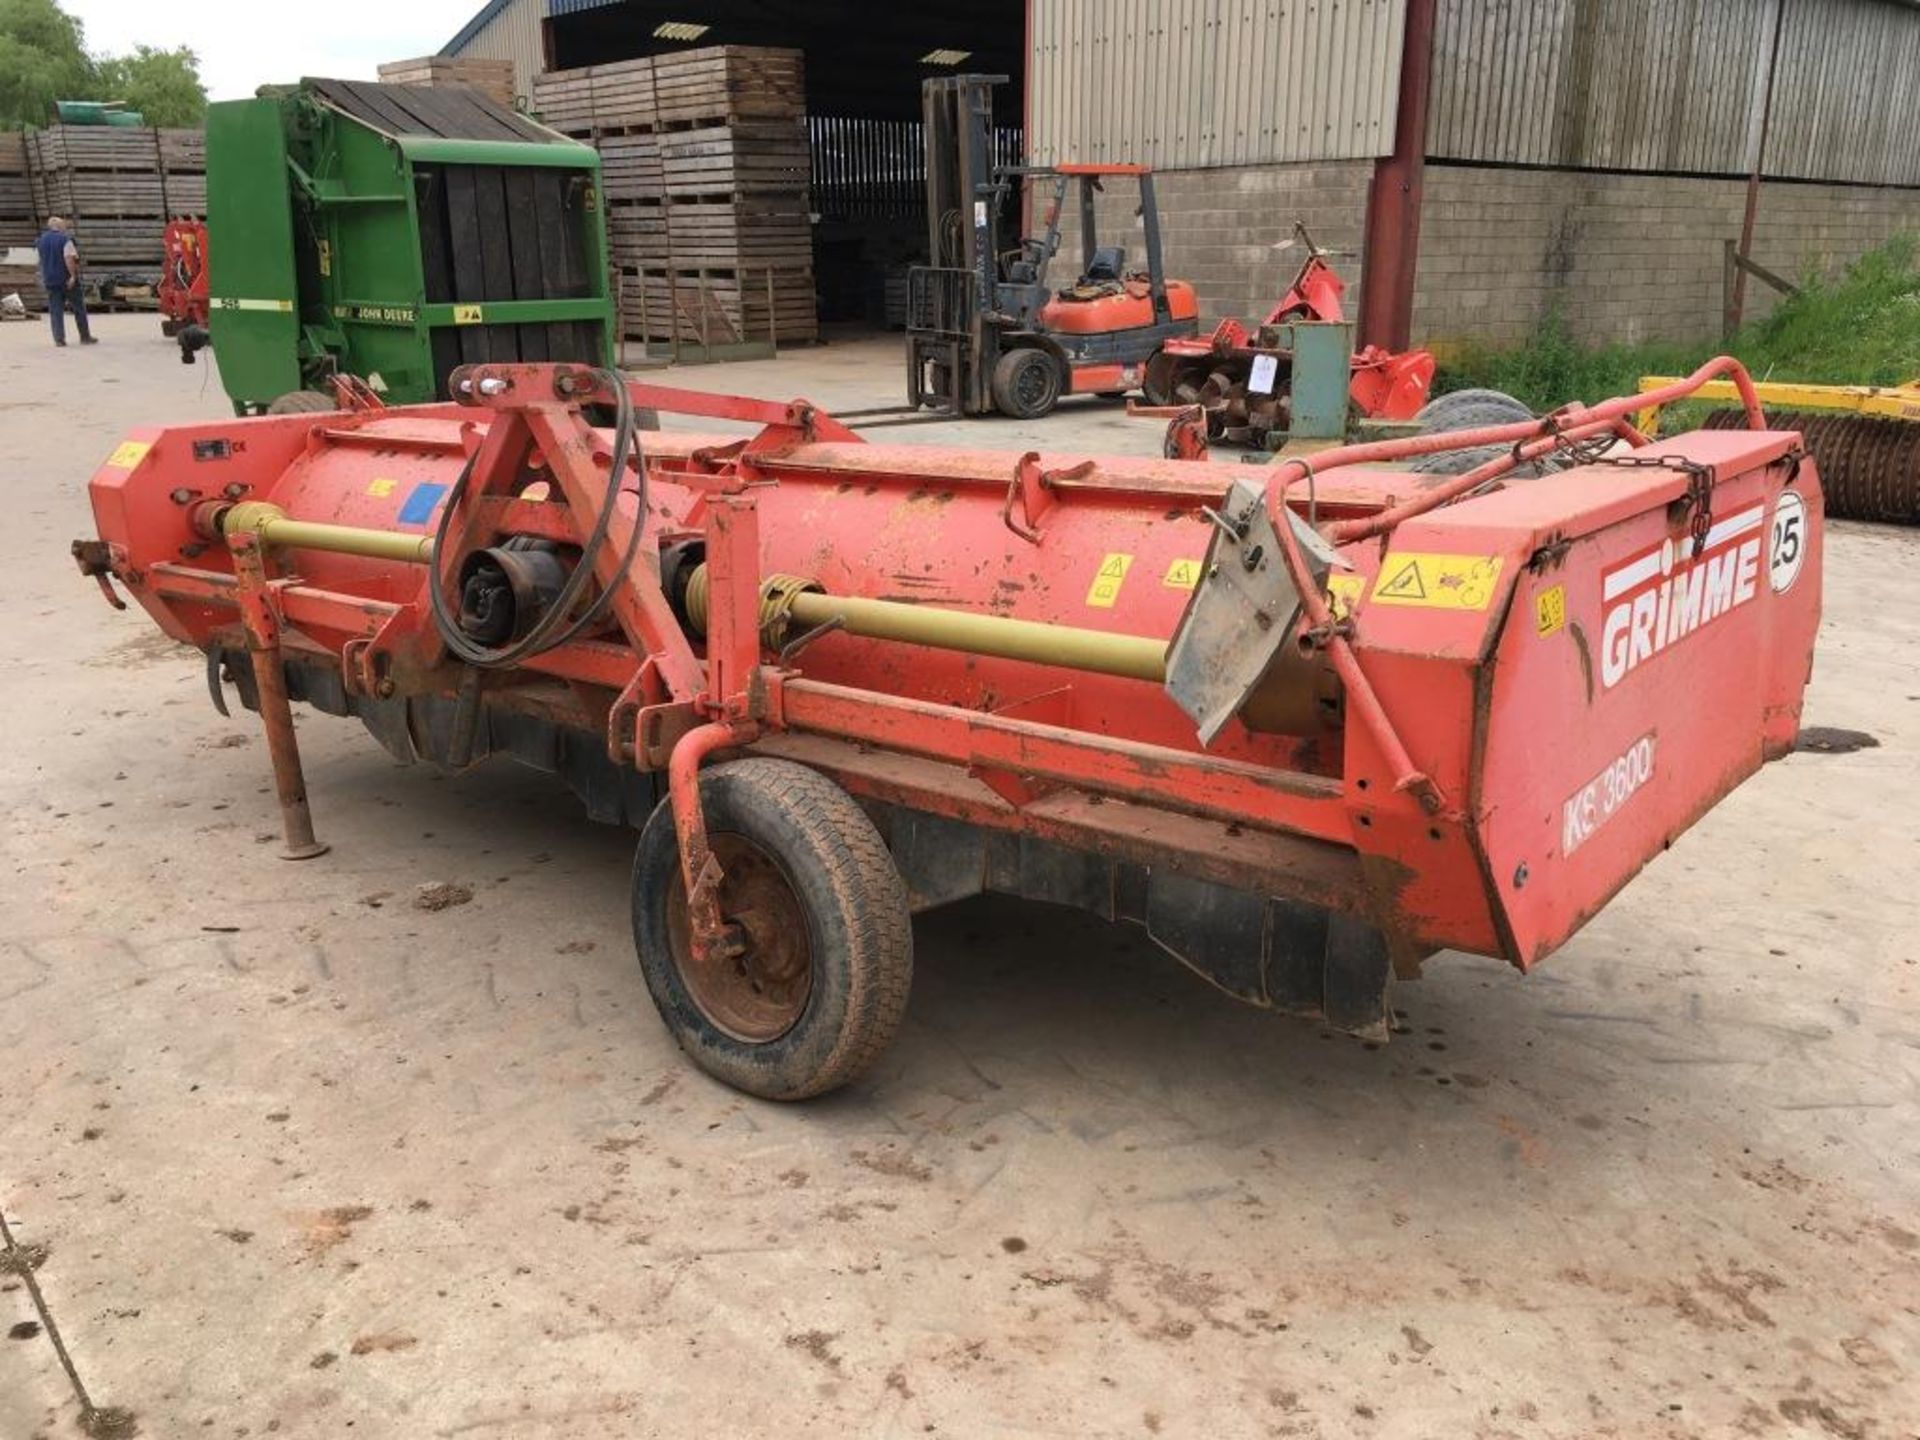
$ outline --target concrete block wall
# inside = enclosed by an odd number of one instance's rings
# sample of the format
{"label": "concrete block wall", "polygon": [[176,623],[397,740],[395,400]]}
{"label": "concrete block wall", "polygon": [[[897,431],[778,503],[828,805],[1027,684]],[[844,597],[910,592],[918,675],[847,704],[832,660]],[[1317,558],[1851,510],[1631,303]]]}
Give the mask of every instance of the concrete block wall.
{"label": "concrete block wall", "polygon": [[[1503,346],[1526,342],[1557,306],[1575,339],[1586,344],[1655,341],[1695,342],[1719,335],[1722,309],[1722,241],[1739,235],[1746,194],[1743,179],[1428,165],[1412,328],[1415,343],[1445,349],[1467,343]],[[1259,318],[1277,299],[1299,263],[1299,251],[1271,248],[1290,238],[1296,218],[1308,226],[1348,283],[1348,313],[1357,319],[1365,259],[1361,254],[1371,161],[1170,171],[1156,173],[1167,274],[1195,284],[1205,327],[1226,316]],[[1920,231],[1920,189],[1769,182],[1762,188],[1753,255],[1762,264],[1796,281],[1809,267],[1830,274],[1901,230]],[[1101,242],[1126,246],[1129,263],[1145,262],[1133,185],[1115,180],[1097,202]],[[1069,193],[1053,279],[1063,287],[1079,272],[1077,195]],[[1763,316],[1776,300],[1771,288],[1749,279],[1747,314]]]}
{"label": "concrete block wall", "polygon": [[[1744,180],[1428,165],[1426,176],[1413,331],[1416,342],[1444,349],[1467,341],[1502,346],[1525,341],[1557,306],[1575,339],[1585,343],[1701,340],[1720,333],[1723,298],[1723,240],[1739,236],[1745,198]],[[1761,191],[1753,258],[1791,280],[1812,267],[1829,274],[1902,229],[1920,230],[1920,190],[1768,182]],[[1776,299],[1770,287],[1749,279],[1748,318],[1765,314]]]}
{"label": "concrete block wall", "polygon": [[[1165,266],[1169,277],[1187,280],[1195,286],[1205,327],[1226,316],[1261,318],[1278,299],[1303,257],[1298,249],[1275,251],[1273,245],[1290,239],[1295,221],[1304,222],[1322,248],[1351,253],[1333,256],[1334,267],[1349,281],[1349,313],[1357,316],[1359,257],[1372,162],[1322,162],[1309,164],[1155,172]],[[1100,243],[1125,245],[1129,264],[1145,264],[1143,229],[1136,214],[1137,192],[1131,181],[1115,179],[1096,203]],[[1062,223],[1062,245],[1051,276],[1057,286],[1070,284],[1080,270],[1077,191],[1070,191]]]}

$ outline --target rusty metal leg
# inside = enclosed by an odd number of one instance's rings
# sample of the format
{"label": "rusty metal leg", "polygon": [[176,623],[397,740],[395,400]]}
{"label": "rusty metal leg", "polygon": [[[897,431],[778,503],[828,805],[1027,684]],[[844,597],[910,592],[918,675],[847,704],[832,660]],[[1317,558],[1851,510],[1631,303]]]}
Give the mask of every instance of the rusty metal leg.
{"label": "rusty metal leg", "polygon": [[709,845],[699,793],[699,766],[709,754],[743,739],[730,724],[715,722],[696,727],[675,742],[668,764],[669,798],[680,852],[683,882],[688,896],[691,953],[696,963],[738,952],[739,943],[720,914],[717,897],[722,870]]}
{"label": "rusty metal leg", "polygon": [[230,538],[238,585],[238,598],[257,690],[259,711],[268,744],[285,836],[282,858],[300,861],[326,853],[330,847],[315,838],[281,659],[278,623],[268,600],[265,573],[256,536],[243,533]]}

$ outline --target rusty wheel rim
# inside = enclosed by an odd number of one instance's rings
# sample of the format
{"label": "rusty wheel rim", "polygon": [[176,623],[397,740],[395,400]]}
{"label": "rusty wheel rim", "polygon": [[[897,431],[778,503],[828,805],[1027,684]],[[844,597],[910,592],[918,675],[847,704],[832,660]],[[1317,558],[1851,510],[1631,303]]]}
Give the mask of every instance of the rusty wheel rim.
{"label": "rusty wheel rim", "polygon": [[692,959],[687,898],[681,885],[672,885],[667,901],[667,929],[675,963],[692,1001],[710,1023],[733,1039],[756,1044],[772,1042],[792,1029],[806,1009],[811,992],[811,945],[807,915],[783,869],[769,852],[741,834],[714,831],[709,837],[710,847],[724,873],[717,897],[722,918],[738,928],[746,944],[741,955],[698,963]]}

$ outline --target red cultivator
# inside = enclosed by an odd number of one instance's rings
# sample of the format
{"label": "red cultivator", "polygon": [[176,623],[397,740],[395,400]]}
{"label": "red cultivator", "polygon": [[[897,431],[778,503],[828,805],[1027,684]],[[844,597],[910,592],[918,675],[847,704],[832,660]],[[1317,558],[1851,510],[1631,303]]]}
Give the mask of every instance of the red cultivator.
{"label": "red cultivator", "polygon": [[[1819,611],[1821,489],[1791,432],[1703,432],[1649,445],[1624,420],[1637,398],[1485,431],[1354,446],[1258,471],[1244,465],[869,445],[815,408],[678,392],[563,366],[482,365],[458,374],[459,404],[230,421],[134,432],[92,480],[100,538],[75,545],[83,571],[126,588],[167,633],[203,648],[267,727],[292,855],[316,853],[288,704],[357,716],[396,755],[463,767],[498,753],[562,774],[599,818],[642,825],[632,903],[641,965],[663,1016],[698,1064],[752,1093],[792,1099],[843,1084],[879,1053],[901,1017],[911,970],[910,912],[990,889],[1066,903],[1146,927],[1158,943],[1233,995],[1369,1035],[1385,1032],[1387,983],[1442,947],[1505,957],[1524,970],[1562,943],[1653,856],[1794,737]],[[1449,447],[1502,444],[1509,453],[1458,478],[1363,467]],[[757,424],[750,436],[636,433],[633,407]],[[1572,447],[1585,464],[1504,488],[1499,476],[1535,453]],[[616,406],[612,430],[591,427],[584,405]]]}
{"label": "red cultivator", "polygon": [[1177,337],[1165,341],[1146,369],[1145,391],[1150,407],[1200,407],[1206,438],[1273,450],[1290,438],[1316,440],[1342,437],[1351,418],[1410,421],[1425,403],[1435,371],[1434,357],[1426,351],[1391,352],[1371,344],[1349,354],[1351,331],[1345,325],[1344,284],[1303,226],[1295,226],[1296,239],[1308,252],[1290,287],[1260,325],[1252,327],[1235,318],[1224,319],[1207,338]]}
{"label": "red cultivator", "polygon": [[164,335],[174,337],[188,326],[205,327],[208,323],[207,229],[203,221],[177,219],[168,222],[163,235],[164,259],[157,295]]}

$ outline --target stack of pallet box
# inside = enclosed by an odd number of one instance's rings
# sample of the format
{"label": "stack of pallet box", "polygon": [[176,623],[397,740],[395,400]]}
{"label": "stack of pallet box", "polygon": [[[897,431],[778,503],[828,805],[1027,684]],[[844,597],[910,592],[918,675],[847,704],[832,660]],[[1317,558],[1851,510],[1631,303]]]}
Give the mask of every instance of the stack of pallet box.
{"label": "stack of pallet box", "polygon": [[0,132],[0,250],[32,243],[37,233],[27,169],[27,151],[24,134],[20,132]]}
{"label": "stack of pallet box", "polygon": [[[0,295],[17,294],[30,305],[38,306],[38,268],[28,251],[38,232],[31,199],[25,138],[20,132],[0,132]],[[9,258],[10,249],[22,252]]]}
{"label": "stack of pallet box", "polygon": [[201,130],[57,125],[25,134],[32,207],[37,221],[56,214],[68,218],[86,264],[93,269],[158,269],[163,257],[163,231],[168,217],[205,214],[205,153]]}
{"label": "stack of pallet box", "polygon": [[457,86],[474,89],[510,109],[515,106],[515,69],[513,60],[435,55],[381,64],[377,67],[381,83],[430,88]]}
{"label": "stack of pallet box", "polygon": [[802,59],[799,51],[727,46],[544,74],[534,81],[535,109],[544,123],[597,146],[602,158],[613,259],[621,274],[625,337],[670,346],[687,343],[715,348],[762,342],[799,343],[818,339],[807,188],[808,162]]}

